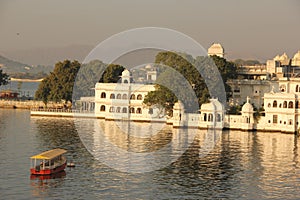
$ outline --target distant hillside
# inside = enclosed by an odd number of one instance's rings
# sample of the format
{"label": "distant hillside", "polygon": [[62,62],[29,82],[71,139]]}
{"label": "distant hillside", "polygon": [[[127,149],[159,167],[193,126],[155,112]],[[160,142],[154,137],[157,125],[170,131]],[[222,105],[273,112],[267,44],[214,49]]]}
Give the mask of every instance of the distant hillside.
{"label": "distant hillside", "polygon": [[20,62],[9,59],[1,55],[0,56],[0,64],[1,70],[2,68],[4,72],[10,75],[10,77],[17,78],[26,78],[37,79],[45,77],[49,72],[53,71],[54,66],[42,66],[44,65],[31,66],[27,64],[21,63]]}
{"label": "distant hillside", "polygon": [[4,72],[8,73],[9,74],[17,72],[28,72],[29,68],[29,65],[12,60],[9,59],[5,57],[0,55],[0,65]]}

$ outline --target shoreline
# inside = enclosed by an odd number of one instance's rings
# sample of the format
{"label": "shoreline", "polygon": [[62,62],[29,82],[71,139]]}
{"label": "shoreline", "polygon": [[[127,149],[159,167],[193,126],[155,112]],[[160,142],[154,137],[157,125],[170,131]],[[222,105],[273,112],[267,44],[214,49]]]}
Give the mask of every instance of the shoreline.
{"label": "shoreline", "polygon": [[14,78],[10,78],[10,81],[17,82],[39,82],[43,81],[44,78],[38,79],[24,79]]}

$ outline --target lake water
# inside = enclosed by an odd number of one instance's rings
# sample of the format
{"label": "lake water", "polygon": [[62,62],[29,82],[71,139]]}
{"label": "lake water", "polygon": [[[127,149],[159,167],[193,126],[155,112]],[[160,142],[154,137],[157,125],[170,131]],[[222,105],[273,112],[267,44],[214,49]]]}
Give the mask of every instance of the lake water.
{"label": "lake water", "polygon": [[[176,129],[169,128],[151,139],[136,140],[118,133],[111,123],[99,120],[93,121],[87,119],[83,120],[82,126],[74,125],[74,119],[38,117],[31,117],[28,110],[12,110],[0,109],[0,170],[0,199],[299,199],[300,191],[300,164],[299,151],[300,139],[294,135],[274,133],[265,133],[230,131],[223,131],[217,144],[204,156],[198,156],[201,149],[201,141],[205,132],[201,131],[197,132],[195,139],[186,152],[173,163],[155,171],[144,173],[127,173],[116,170],[100,160],[95,159],[84,146],[80,139],[78,132],[89,134],[94,134],[92,124],[104,124],[106,130],[113,129],[105,135],[110,141],[121,148],[140,153],[157,151],[167,145],[177,133]],[[63,148],[68,150],[67,158],[76,164],[76,168],[68,168],[62,173],[51,179],[42,180],[30,176],[29,171],[30,164],[29,157],[35,154],[53,148]],[[167,158],[170,156],[166,150],[166,155],[160,155],[157,159],[157,163],[164,162],[163,158]],[[141,128],[142,132],[147,130]]]}
{"label": "lake water", "polygon": [[34,95],[38,87],[41,82],[26,82],[10,81],[10,83],[9,84],[0,86],[0,91],[3,90],[10,90],[19,91],[21,97],[22,96],[34,97]]}

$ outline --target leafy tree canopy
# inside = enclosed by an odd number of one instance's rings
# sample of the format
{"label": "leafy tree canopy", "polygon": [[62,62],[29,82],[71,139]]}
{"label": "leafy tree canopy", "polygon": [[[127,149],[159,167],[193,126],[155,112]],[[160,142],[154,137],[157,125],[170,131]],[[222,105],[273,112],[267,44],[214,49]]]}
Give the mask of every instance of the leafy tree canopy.
{"label": "leafy tree canopy", "polygon": [[237,59],[233,61],[237,66],[243,66],[248,65],[252,66],[253,65],[257,65],[262,64],[257,60],[249,60]]}
{"label": "leafy tree canopy", "polygon": [[106,69],[103,74],[99,81],[99,82],[106,83],[117,83],[120,78],[121,75],[125,68],[123,66],[116,64],[110,64]]}
{"label": "leafy tree canopy", "polygon": [[99,81],[99,78],[104,71],[107,66],[108,65],[99,60],[93,60],[88,63],[82,64],[79,72],[77,73],[76,80],[73,91],[73,99],[80,99],[80,97],[93,96],[95,96],[95,91],[91,88],[94,88],[96,83]]}
{"label": "leafy tree canopy", "polygon": [[9,76],[5,73],[1,70],[3,69],[0,69],[0,86],[3,85],[4,85],[8,84],[9,80]]}
{"label": "leafy tree canopy", "polygon": [[[209,76],[209,74],[214,73],[209,66],[215,64],[219,71],[223,80],[225,86],[225,90],[229,95],[230,87],[225,83],[229,79],[237,77],[236,70],[236,66],[234,63],[226,61],[226,59],[216,56],[206,57],[200,56],[195,59],[191,55],[180,54],[173,52],[161,52],[156,55],[155,63],[160,64],[160,74],[158,78],[166,71],[168,67],[162,67],[164,66],[168,66],[174,69],[179,72],[193,89],[198,101],[199,108],[202,103],[207,103],[210,97],[208,88],[203,78],[199,72],[194,66],[200,66],[202,71],[204,71],[203,75]],[[178,99],[172,92],[171,90],[166,87],[160,85],[156,85],[156,91],[150,92],[145,98],[144,103],[148,105],[160,105],[166,108],[166,112],[170,115],[172,115],[172,108],[174,104]],[[183,103],[187,112],[196,112],[195,107],[189,105],[195,105],[187,100]],[[186,91],[184,90],[181,92],[179,92],[180,99],[188,98],[189,96],[184,95]],[[210,87],[214,87],[214,83],[218,80],[210,80],[208,84],[211,84]],[[174,79],[174,84],[183,84]],[[208,79],[211,77],[205,77]]]}
{"label": "leafy tree canopy", "polygon": [[45,103],[49,101],[60,102],[61,100],[70,101],[72,102],[72,94],[74,82],[78,71],[80,68],[80,64],[77,60],[72,62],[68,60],[63,61],[65,62],[59,62],[55,64],[55,66],[54,71],[49,74],[40,84],[35,94],[35,98],[41,100]]}

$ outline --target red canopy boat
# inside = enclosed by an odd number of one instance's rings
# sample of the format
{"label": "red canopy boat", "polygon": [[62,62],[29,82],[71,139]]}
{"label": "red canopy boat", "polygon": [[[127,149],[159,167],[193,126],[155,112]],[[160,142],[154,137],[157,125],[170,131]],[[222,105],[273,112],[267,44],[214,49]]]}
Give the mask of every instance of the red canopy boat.
{"label": "red canopy boat", "polygon": [[31,166],[30,170],[31,174],[36,175],[48,175],[60,172],[64,170],[66,166],[67,162],[66,158],[62,155],[67,152],[66,150],[62,149],[54,149],[32,156],[31,159]]}

